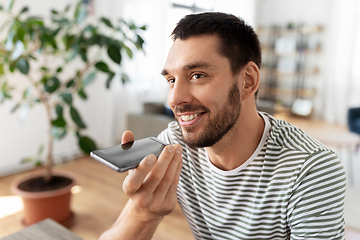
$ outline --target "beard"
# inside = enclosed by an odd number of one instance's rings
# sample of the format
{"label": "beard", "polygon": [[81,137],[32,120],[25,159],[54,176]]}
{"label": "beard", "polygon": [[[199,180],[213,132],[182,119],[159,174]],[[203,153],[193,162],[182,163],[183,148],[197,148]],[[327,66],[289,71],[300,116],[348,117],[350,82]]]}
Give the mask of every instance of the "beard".
{"label": "beard", "polygon": [[[232,129],[236,122],[240,114],[241,105],[240,100],[240,93],[236,80],[229,91],[227,102],[219,109],[223,109],[215,115],[210,117],[209,121],[202,127],[202,129],[198,135],[193,134],[191,133],[195,131],[193,127],[182,129],[182,134],[186,143],[190,147],[197,148],[210,147],[216,144],[226,134]],[[200,111],[210,113],[210,110],[204,106],[200,105],[184,105],[186,106],[176,107],[174,112]],[[180,127],[179,119],[177,117],[177,121]]]}

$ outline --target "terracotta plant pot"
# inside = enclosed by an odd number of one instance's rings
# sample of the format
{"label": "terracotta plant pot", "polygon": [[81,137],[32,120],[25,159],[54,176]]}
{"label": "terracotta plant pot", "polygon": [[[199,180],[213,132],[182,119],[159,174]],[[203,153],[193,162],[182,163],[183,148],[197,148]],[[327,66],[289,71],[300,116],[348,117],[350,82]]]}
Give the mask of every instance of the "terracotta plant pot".
{"label": "terracotta plant pot", "polygon": [[[42,189],[43,186],[40,186],[40,189],[36,189],[24,190],[24,185],[35,185],[34,182],[42,178],[44,174],[43,172],[39,172],[28,175],[15,181],[12,185],[12,192],[22,197],[24,205],[24,215],[23,224],[27,226],[48,218],[50,218],[67,227],[71,226],[74,219],[74,214],[70,211],[71,188],[76,185],[76,179],[74,175],[67,172],[54,171],[51,184],[47,184],[46,190]],[[61,187],[57,186],[56,189],[51,189],[54,182],[61,183]]]}

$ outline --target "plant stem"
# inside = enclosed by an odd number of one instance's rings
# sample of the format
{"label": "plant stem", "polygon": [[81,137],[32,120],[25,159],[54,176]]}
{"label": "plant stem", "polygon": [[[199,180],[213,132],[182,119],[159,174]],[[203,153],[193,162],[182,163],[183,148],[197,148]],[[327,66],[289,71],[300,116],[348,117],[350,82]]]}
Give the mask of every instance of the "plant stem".
{"label": "plant stem", "polygon": [[51,125],[52,127],[51,120],[51,107],[48,102],[44,102],[45,107],[49,125],[48,134],[48,150],[46,160],[46,172],[44,178],[45,181],[48,182],[51,180],[52,174],[53,161],[52,157],[53,149],[53,137],[51,131]]}
{"label": "plant stem", "polygon": [[53,151],[53,137],[51,132],[51,128],[52,124],[51,122],[52,118],[51,113],[52,108],[50,102],[49,98],[46,97],[44,93],[36,84],[35,80],[34,80],[29,73],[28,78],[32,85],[36,90],[38,92],[40,101],[44,104],[46,112],[48,122],[49,126],[48,133],[47,139],[48,137],[48,150],[46,160],[46,169],[44,179],[47,183],[51,180],[52,174],[53,161],[52,157]]}

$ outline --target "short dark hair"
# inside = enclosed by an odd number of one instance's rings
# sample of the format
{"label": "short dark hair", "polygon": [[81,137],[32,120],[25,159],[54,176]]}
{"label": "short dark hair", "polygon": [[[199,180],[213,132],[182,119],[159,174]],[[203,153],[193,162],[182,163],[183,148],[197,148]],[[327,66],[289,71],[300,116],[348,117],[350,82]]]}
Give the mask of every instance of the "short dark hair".
{"label": "short dark hair", "polygon": [[230,14],[215,12],[205,12],[207,13],[193,14],[188,15],[181,19],[171,34],[173,41],[177,39],[185,40],[190,37],[207,34],[217,34],[221,42],[220,53],[229,59],[232,71],[235,75],[239,71],[250,61],[253,61],[260,69],[261,63],[261,51],[259,39],[253,28],[245,23],[243,19]]}

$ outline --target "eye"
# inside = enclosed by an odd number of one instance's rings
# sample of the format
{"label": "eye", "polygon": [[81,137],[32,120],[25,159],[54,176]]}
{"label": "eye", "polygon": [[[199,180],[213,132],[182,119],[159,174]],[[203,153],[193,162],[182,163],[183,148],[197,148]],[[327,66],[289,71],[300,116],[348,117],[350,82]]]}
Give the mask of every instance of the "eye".
{"label": "eye", "polygon": [[193,74],[191,77],[191,79],[198,79],[203,78],[206,76],[203,74]]}
{"label": "eye", "polygon": [[175,79],[173,78],[169,78],[165,80],[168,82],[169,86],[171,86],[175,84]]}

